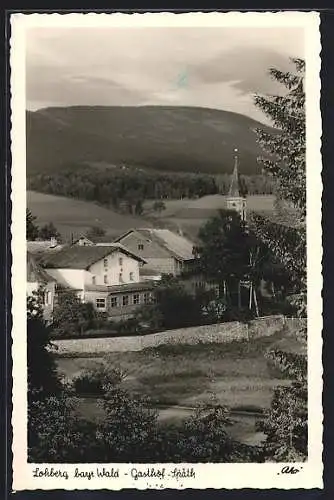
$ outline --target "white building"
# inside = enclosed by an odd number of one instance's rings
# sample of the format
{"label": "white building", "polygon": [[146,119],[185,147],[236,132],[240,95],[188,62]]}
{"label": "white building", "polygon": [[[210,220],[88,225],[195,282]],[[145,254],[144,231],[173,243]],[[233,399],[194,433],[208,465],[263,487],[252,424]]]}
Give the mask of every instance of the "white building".
{"label": "white building", "polygon": [[146,263],[144,259],[117,243],[108,246],[82,245],[74,245],[66,247],[56,253],[44,257],[43,264],[48,274],[52,276],[60,287],[73,290],[85,302],[92,302],[98,310],[107,312],[112,316],[120,316],[131,313],[135,306],[149,302],[152,286],[150,282],[140,282],[140,267]]}
{"label": "white building", "polygon": [[27,268],[26,295],[32,297],[36,291],[41,293],[43,310],[45,319],[49,319],[53,310],[55,297],[56,284],[56,280],[39,265],[33,255],[29,252],[27,252]]}

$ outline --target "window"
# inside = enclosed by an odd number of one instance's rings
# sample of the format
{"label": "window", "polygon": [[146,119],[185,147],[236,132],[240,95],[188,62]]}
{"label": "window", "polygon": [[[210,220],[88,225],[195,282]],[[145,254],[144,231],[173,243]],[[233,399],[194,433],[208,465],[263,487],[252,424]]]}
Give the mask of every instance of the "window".
{"label": "window", "polygon": [[44,305],[51,305],[52,303],[52,296],[51,291],[46,291],[44,295]]}
{"label": "window", "polygon": [[123,283],[123,275],[121,272],[119,275],[119,282],[122,283]]}
{"label": "window", "polygon": [[129,297],[128,295],[124,295],[122,300],[123,306],[125,306],[129,305]]}
{"label": "window", "polygon": [[138,293],[137,293],[133,295],[133,304],[136,305],[140,303],[140,297]]}
{"label": "window", "polygon": [[118,307],[118,298],[116,297],[111,297],[110,302],[111,307],[113,308]]}
{"label": "window", "polygon": [[104,258],[103,260],[104,268],[108,268],[108,258]]}
{"label": "window", "polygon": [[92,276],[92,284],[95,285],[96,283],[96,276]]}
{"label": "window", "polygon": [[108,276],[106,275],[104,275],[104,284],[108,284]]}
{"label": "window", "polygon": [[106,305],[106,299],[104,298],[97,298],[96,301],[96,305],[97,309],[105,309]]}
{"label": "window", "polygon": [[150,294],[148,293],[144,293],[144,304],[149,304],[150,300]]}
{"label": "window", "polygon": [[142,244],[138,244],[138,250],[144,250],[144,245]]}
{"label": "window", "polygon": [[123,259],[121,256],[119,259],[119,265],[122,266],[123,264]]}
{"label": "window", "polygon": [[130,272],[129,275],[129,279],[130,281],[134,281],[134,272]]}

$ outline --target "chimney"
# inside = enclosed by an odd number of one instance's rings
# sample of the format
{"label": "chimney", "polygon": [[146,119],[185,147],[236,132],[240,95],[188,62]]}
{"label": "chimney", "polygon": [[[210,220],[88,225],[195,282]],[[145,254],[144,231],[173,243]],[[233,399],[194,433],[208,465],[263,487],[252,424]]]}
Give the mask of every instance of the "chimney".
{"label": "chimney", "polygon": [[57,245],[57,239],[55,237],[51,237],[50,243],[50,247],[53,248],[55,248]]}

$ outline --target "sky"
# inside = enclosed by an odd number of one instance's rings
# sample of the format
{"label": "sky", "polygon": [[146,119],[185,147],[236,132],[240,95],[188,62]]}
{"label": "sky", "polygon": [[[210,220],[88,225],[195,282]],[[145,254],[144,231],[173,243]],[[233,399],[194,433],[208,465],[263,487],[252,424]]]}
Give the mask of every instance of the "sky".
{"label": "sky", "polygon": [[268,76],[267,69],[273,66],[283,70],[290,69],[289,57],[304,57],[304,34],[302,28],[278,28],[174,27],[156,28],[152,27],[72,28],[30,28],[27,33],[26,46],[26,95],[27,109],[34,110],[50,106],[93,105],[120,105],[125,106],[158,105],[193,106],[208,107],[241,113],[265,122],[263,114],[253,105],[253,94],[277,93],[280,87]]}

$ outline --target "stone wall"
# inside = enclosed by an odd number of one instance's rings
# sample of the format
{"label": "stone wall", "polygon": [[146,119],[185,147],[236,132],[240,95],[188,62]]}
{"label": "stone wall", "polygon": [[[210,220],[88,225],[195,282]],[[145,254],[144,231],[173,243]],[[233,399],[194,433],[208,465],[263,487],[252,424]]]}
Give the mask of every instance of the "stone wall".
{"label": "stone wall", "polygon": [[273,335],[284,327],[297,328],[301,321],[296,318],[290,319],[280,316],[267,316],[269,317],[259,318],[253,321],[248,325],[237,322],[233,322],[171,330],[143,336],[105,338],[94,338],[59,340],[53,342],[57,347],[57,354],[98,354],[112,352],[137,351],[150,347],[154,347],[166,344],[185,344],[192,345],[200,343],[221,343],[233,341],[249,340],[256,338]]}

